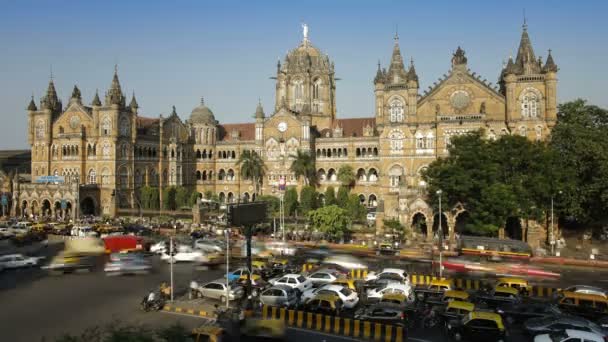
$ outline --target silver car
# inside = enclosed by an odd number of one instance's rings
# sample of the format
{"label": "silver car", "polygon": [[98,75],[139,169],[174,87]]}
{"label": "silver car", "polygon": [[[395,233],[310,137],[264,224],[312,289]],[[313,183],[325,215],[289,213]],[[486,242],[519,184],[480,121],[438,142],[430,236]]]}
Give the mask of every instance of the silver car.
{"label": "silver car", "polygon": [[219,299],[223,303],[225,303],[227,299],[233,301],[231,300],[240,299],[243,295],[243,287],[236,285],[231,285],[228,297],[227,294],[226,284],[223,279],[221,280],[213,281],[200,286],[195,281],[191,282],[191,289],[197,291],[199,296],[208,298]]}
{"label": "silver car", "polygon": [[296,292],[294,289],[288,286],[274,286],[262,292],[260,298],[260,302],[264,305],[274,306],[289,307],[295,307],[297,303],[298,299]]}

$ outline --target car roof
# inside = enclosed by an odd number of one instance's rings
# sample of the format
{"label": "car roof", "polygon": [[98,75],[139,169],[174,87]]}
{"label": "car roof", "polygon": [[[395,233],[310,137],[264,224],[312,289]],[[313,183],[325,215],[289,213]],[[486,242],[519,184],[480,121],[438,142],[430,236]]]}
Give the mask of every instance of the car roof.
{"label": "car roof", "polygon": [[604,337],[596,333],[579,330],[573,329],[566,329],[565,331],[568,336],[570,337],[579,338],[584,340],[599,341],[604,341]]}
{"label": "car roof", "polygon": [[484,311],[473,311],[469,313],[469,317],[472,319],[479,319],[494,320],[502,323],[502,319],[500,315],[496,313],[492,312]]}
{"label": "car roof", "polygon": [[341,285],[329,284],[327,285],[325,285],[320,288],[321,289],[325,290],[329,290],[338,292],[344,288],[345,287]]}
{"label": "car roof", "polygon": [[408,273],[405,270],[396,268],[384,268],[381,273],[389,272],[390,273],[400,273],[398,274]]}
{"label": "car roof", "polygon": [[569,291],[565,291],[561,294],[565,297],[576,298],[590,300],[595,301],[608,302],[608,300],[604,295],[596,294],[592,294],[576,292]]}
{"label": "car roof", "polygon": [[288,291],[293,291],[295,290],[291,287],[286,285],[275,285],[268,289],[278,289]]}
{"label": "car roof", "polygon": [[513,294],[518,294],[519,292],[517,289],[505,286],[496,286],[494,290],[496,292],[506,293]]}
{"label": "car roof", "polygon": [[468,298],[469,296],[469,294],[468,293],[464,291],[454,290],[449,290],[444,293],[445,298],[446,297],[464,298]]}
{"label": "car roof", "polygon": [[297,278],[301,276],[300,274],[285,274],[282,276],[278,278],[289,277],[293,277]]}
{"label": "car roof", "polygon": [[409,288],[409,286],[405,284],[397,282],[390,282],[386,284],[387,289],[388,288]]}
{"label": "car roof", "polygon": [[403,301],[407,298],[404,294],[392,293],[390,294],[385,294],[382,296],[382,300],[386,299],[391,300],[396,300]]}
{"label": "car roof", "polygon": [[337,295],[333,294],[317,294],[310,300],[314,299],[331,301],[332,302],[339,298]]}
{"label": "car roof", "polygon": [[448,286],[452,286],[452,281],[449,279],[433,279],[429,285],[439,285]]}
{"label": "car roof", "polygon": [[529,282],[526,280],[521,278],[509,277],[502,277],[497,279],[498,282],[517,283],[523,283],[527,284]]}
{"label": "car roof", "polygon": [[455,300],[449,302],[447,307],[450,308],[464,309],[468,311],[473,311],[475,307],[476,306],[472,303],[463,301]]}

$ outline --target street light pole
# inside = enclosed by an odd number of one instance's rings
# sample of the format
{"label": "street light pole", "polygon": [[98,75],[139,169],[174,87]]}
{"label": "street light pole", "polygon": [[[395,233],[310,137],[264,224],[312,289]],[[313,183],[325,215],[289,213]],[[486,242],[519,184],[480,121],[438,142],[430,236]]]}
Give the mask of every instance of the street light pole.
{"label": "street light pole", "polygon": [[441,219],[442,221],[442,202],[441,204],[442,196],[442,190],[437,190],[436,194],[437,193],[439,197],[439,225],[438,229],[439,237],[439,272],[440,278],[442,278],[442,269],[443,271],[442,261],[443,239],[442,224]]}
{"label": "street light pole", "polygon": [[229,273],[229,267],[230,247],[230,241],[229,243],[230,237],[230,232],[228,227],[227,226],[226,233],[226,287],[227,291],[226,296],[226,307],[229,308],[229,296],[230,292]]}
{"label": "street light pole", "polygon": [[173,255],[174,245],[173,236],[171,236],[170,239],[170,276],[171,296],[171,302],[173,302],[174,298],[174,281],[173,264],[175,260]]}

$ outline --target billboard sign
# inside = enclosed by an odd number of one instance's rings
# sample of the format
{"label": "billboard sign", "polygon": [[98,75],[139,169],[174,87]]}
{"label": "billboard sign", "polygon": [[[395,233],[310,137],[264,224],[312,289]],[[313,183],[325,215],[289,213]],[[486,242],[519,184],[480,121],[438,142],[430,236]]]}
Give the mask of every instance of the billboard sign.
{"label": "billboard sign", "polygon": [[40,177],[36,178],[36,183],[63,183],[65,182],[65,178],[62,176],[38,176]]}

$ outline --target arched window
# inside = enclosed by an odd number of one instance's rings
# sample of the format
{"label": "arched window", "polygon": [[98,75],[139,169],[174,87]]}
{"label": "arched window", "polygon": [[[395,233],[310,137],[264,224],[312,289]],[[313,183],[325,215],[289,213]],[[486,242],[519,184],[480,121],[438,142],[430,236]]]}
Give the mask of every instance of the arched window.
{"label": "arched window", "polygon": [[416,143],[416,149],[424,149],[425,147],[425,143],[424,138],[422,134],[423,133],[418,132],[415,137]]}
{"label": "arched window", "polygon": [[102,121],[101,129],[102,131],[102,135],[107,136],[111,134],[111,119],[107,116],[105,116]]}
{"label": "arched window", "polygon": [[519,134],[524,137],[528,136],[527,135],[527,128],[525,126],[521,126],[519,129]]}
{"label": "arched window", "polygon": [[39,139],[43,139],[45,136],[45,124],[44,120],[38,120],[36,124],[36,138]]}
{"label": "arched window", "polygon": [[522,97],[521,106],[521,112],[523,118],[537,118],[539,113],[539,96],[533,91],[526,91]]}
{"label": "arched window", "polygon": [[120,187],[123,188],[128,188],[129,176],[129,174],[127,168],[124,167],[120,169],[119,177],[120,181]]}
{"label": "arched window", "polygon": [[96,178],[96,170],[94,169],[90,169],[88,175],[88,183],[91,184],[95,184],[97,183]]}
{"label": "arched window", "polygon": [[390,121],[393,122],[402,122],[404,119],[404,107],[403,102],[397,99],[390,101],[389,115],[390,113]]}
{"label": "arched window", "polygon": [[321,110],[320,95],[321,87],[321,83],[322,83],[320,79],[316,79],[313,84],[313,109],[312,107],[313,112],[320,112]]}
{"label": "arched window", "polygon": [[234,181],[235,179],[235,174],[233,170],[234,169],[229,169],[227,173],[227,180],[230,181]]}
{"label": "arched window", "polygon": [[394,165],[389,171],[390,188],[391,187],[398,187],[401,183],[404,172],[402,167],[398,165]]}
{"label": "arched window", "polygon": [[428,132],[425,138],[425,148],[428,149],[433,149],[434,147],[434,135],[432,132]]}
{"label": "arched window", "polygon": [[300,109],[304,102],[304,89],[302,80],[297,80],[293,81],[293,90],[296,109]]}
{"label": "arched window", "polygon": [[102,153],[104,157],[109,157],[110,155],[110,151],[111,147],[109,142],[105,142],[102,148]]}
{"label": "arched window", "polygon": [[197,170],[196,173],[196,179],[200,181],[202,179],[201,174],[201,172]]}
{"label": "arched window", "polygon": [[399,130],[394,130],[389,134],[391,153],[401,153],[403,150],[403,141],[404,137],[403,133]]}
{"label": "arched window", "polygon": [[220,169],[218,175],[218,180],[222,181],[225,180],[226,177],[226,173],[224,169]]}

